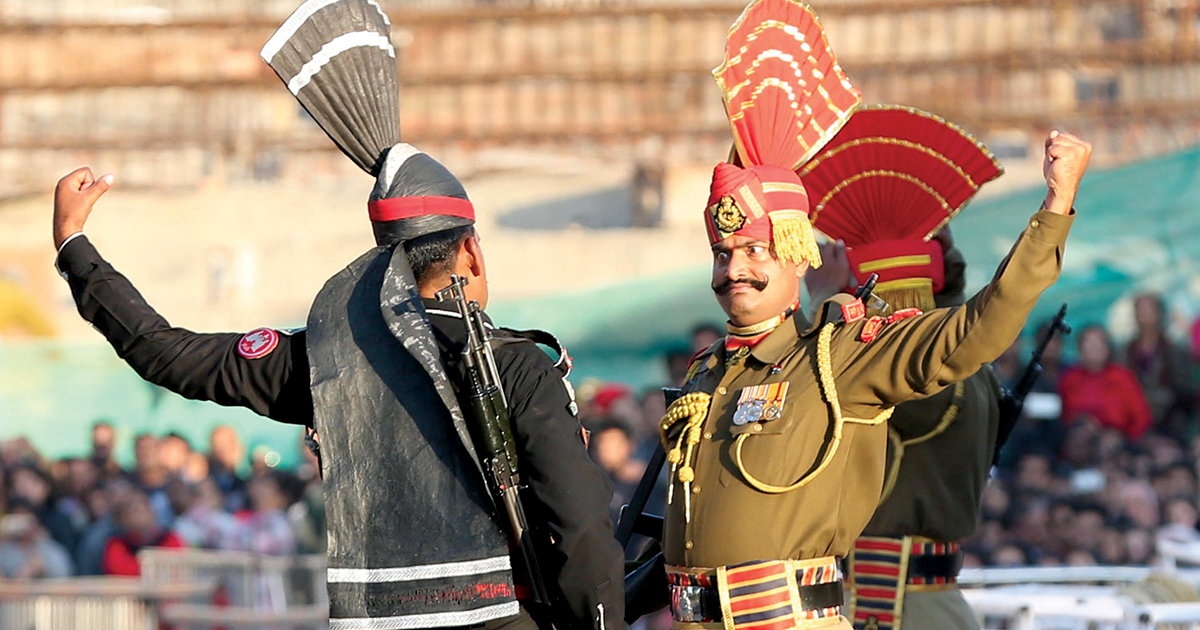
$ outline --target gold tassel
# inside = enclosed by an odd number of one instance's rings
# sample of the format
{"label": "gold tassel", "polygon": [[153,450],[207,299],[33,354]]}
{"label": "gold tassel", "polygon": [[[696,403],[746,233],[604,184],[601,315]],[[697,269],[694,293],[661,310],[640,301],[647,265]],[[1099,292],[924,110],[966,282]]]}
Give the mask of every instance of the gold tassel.
{"label": "gold tassel", "polygon": [[[931,286],[922,286],[918,287],[876,290],[875,294],[888,303],[891,312],[897,311],[908,308],[917,308],[925,312],[936,309],[936,304]],[[879,313],[873,312],[868,315],[888,315],[885,313]]]}
{"label": "gold tassel", "polygon": [[813,228],[806,213],[796,210],[782,210],[769,213],[772,229],[772,237],[776,255],[780,258],[788,260],[798,265],[807,261],[812,268],[819,268],[822,263]]}
{"label": "gold tassel", "polygon": [[[692,392],[681,397],[670,406],[660,424],[660,434],[664,447],[670,449],[667,458],[672,465],[667,501],[668,505],[673,502],[675,479],[683,484],[683,491],[685,495],[685,519],[690,523],[690,497],[691,483],[696,478],[693,466],[693,456],[701,439],[702,428],[707,416],[711,395],[701,392]],[[683,420],[684,424],[672,447],[670,435],[672,429]]]}

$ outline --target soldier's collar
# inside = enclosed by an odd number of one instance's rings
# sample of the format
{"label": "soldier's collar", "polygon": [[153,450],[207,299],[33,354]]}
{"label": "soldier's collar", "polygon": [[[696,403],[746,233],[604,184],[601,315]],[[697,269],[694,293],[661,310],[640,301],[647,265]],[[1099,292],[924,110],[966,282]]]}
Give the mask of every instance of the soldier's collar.
{"label": "soldier's collar", "polygon": [[751,350],[750,356],[767,365],[776,365],[795,347],[799,339],[809,337],[816,334],[825,323],[843,321],[842,306],[856,301],[852,295],[842,293],[826,300],[818,310],[816,319],[810,322],[803,314],[802,310],[797,310],[781,325]]}
{"label": "soldier's collar", "polygon": [[[430,298],[421,298],[426,312],[431,317],[445,317],[462,320],[462,317],[455,302],[445,302]],[[485,311],[483,316],[485,328],[494,329],[494,325],[488,316]]]}
{"label": "soldier's collar", "polygon": [[765,364],[773,365],[778,363],[787,353],[795,347],[800,332],[808,323],[801,311],[798,309],[788,317],[765,338],[750,350],[750,356]]}

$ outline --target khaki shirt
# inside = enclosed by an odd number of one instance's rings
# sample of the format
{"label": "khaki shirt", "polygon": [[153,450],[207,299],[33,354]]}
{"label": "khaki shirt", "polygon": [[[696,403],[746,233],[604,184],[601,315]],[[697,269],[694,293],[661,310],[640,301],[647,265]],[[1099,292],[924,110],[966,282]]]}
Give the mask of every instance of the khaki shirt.
{"label": "khaki shirt", "polygon": [[[687,387],[713,395],[694,458],[695,480],[691,487],[691,522],[686,519],[682,484],[675,482],[673,502],[667,507],[664,546],[667,563],[691,567],[714,567],[768,559],[803,559],[846,554],[867,524],[879,501],[884,477],[887,442],[887,425],[845,424],[840,446],[828,467],[803,488],[783,494],[768,494],[755,489],[744,479],[733,460],[734,432],[753,427],[734,427],[732,419],[742,387],[786,381],[789,385],[780,419],[753,425],[761,427],[744,444],[743,461],[752,476],[771,484],[788,486],[816,467],[828,445],[832,414],[818,385],[816,351],[821,326],[840,317],[839,305],[851,299],[844,295],[825,302],[813,326],[797,313],[761,342],[745,360],[726,369],[723,346],[704,358],[703,370]],[[936,310],[885,326],[875,339],[865,344],[859,337],[866,320],[836,326],[831,343],[832,366],[844,416],[870,420],[901,401],[931,395],[974,373],[1005,350],[1017,336],[1040,293],[1058,278],[1064,245],[1073,217],[1042,211],[1035,215],[989,285],[963,306]]]}
{"label": "khaki shirt", "polygon": [[[909,401],[898,405],[890,423],[891,442],[886,486],[891,485],[892,491],[877,508],[864,532],[868,536],[892,537],[917,536],[948,542],[968,537],[976,531],[979,508],[993,458],[1000,418],[1001,387],[990,368],[985,368],[961,382],[962,394],[957,396],[958,384],[926,399]],[[909,442],[901,449],[896,449],[896,442]]]}

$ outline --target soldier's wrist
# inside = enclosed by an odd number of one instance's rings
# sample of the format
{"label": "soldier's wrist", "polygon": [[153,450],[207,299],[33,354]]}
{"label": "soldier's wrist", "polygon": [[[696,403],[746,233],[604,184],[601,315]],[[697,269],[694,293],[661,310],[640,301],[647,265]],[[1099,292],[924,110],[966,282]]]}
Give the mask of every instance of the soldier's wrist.
{"label": "soldier's wrist", "polygon": [[1059,195],[1049,194],[1043,201],[1039,210],[1061,215],[1068,215],[1072,214],[1073,202],[1074,195],[1067,197]]}
{"label": "soldier's wrist", "polygon": [[53,234],[53,238],[56,251],[60,253],[62,249],[67,243],[78,235],[82,233],[82,225],[75,225],[63,224],[54,226]]}

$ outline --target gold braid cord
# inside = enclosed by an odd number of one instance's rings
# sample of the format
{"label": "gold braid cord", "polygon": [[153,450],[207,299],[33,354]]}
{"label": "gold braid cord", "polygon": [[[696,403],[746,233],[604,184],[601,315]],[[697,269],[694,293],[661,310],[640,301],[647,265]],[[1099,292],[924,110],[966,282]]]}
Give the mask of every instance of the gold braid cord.
{"label": "gold braid cord", "polygon": [[818,374],[825,399],[831,410],[834,422],[833,436],[819,465],[810,473],[788,486],[777,486],[765,483],[750,474],[743,463],[742,450],[744,443],[751,434],[747,433],[740,435],[735,442],[735,462],[741,474],[751,486],[762,492],[772,494],[780,494],[794,491],[805,486],[828,467],[834,458],[840,445],[845,424],[879,425],[887,421],[894,412],[894,408],[888,408],[872,419],[847,418],[843,416],[833,374],[831,347],[832,334],[838,324],[831,322],[825,325],[819,333],[817,350]]}
{"label": "gold braid cord", "polygon": [[938,425],[926,434],[907,440],[902,440],[897,432],[889,427],[889,439],[893,446],[893,458],[887,474],[883,492],[880,499],[880,503],[886,500],[893,491],[895,486],[906,447],[923,443],[945,432],[956,419],[960,411],[965,391],[965,382],[959,382],[955,386],[951,403],[945,411]]}
{"label": "gold braid cord", "polygon": [[[695,478],[695,473],[692,463],[696,447],[700,441],[703,427],[711,401],[711,395],[701,392],[693,392],[684,395],[673,403],[660,423],[660,433],[664,448],[667,449],[667,460],[671,465],[667,503],[671,504],[673,500],[674,483],[676,479],[683,484],[686,522],[690,522],[690,497],[691,483]],[[683,422],[683,426],[676,436],[672,447],[670,433],[679,422]]]}

